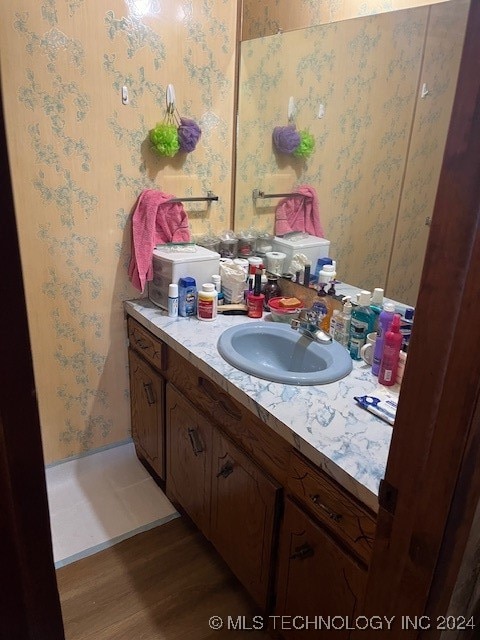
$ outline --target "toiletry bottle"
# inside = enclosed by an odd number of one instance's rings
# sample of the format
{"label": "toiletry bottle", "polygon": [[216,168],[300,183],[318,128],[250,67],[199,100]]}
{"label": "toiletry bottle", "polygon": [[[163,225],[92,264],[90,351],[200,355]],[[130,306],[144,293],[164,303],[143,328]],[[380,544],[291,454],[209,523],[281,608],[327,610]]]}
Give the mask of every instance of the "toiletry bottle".
{"label": "toiletry bottle", "polygon": [[309,288],[310,286],[311,262],[307,262],[304,266],[303,285],[305,287]]}
{"label": "toiletry bottle", "polygon": [[325,290],[326,286],[330,284],[331,280],[335,278],[335,274],[333,265],[325,265],[323,269],[319,272],[318,283],[319,287],[318,294],[319,297],[326,308],[326,313],[321,323],[321,328],[328,333],[330,329],[330,320],[334,309],[336,305],[333,302],[332,296],[327,295]]}
{"label": "toiletry bottle", "polygon": [[350,344],[349,349],[352,359],[357,360],[361,359],[360,351],[366,340],[367,334],[373,332],[375,318],[375,314],[370,308],[370,299],[371,293],[363,289],[358,296],[358,305],[352,309],[350,332]]}
{"label": "toiletry bottle", "polygon": [[280,296],[280,288],[278,282],[278,277],[274,275],[270,274],[267,277],[267,284],[266,284],[263,292],[265,297],[264,302],[265,309],[269,308],[268,307],[268,302],[270,298],[276,297]]}
{"label": "toiletry bottle", "polygon": [[221,291],[221,276],[217,274],[215,274],[211,276],[211,280],[213,284],[214,283],[217,293],[220,293]]}
{"label": "toiletry bottle", "polygon": [[196,313],[196,308],[197,292],[195,279],[187,276],[179,279],[179,301],[178,312],[180,316],[185,317],[194,316]]}
{"label": "toiletry bottle", "polygon": [[328,332],[330,327],[330,320],[332,309],[328,305],[327,295],[325,291],[325,283],[319,283],[318,287],[317,299],[313,302],[312,308],[316,311],[319,320],[320,326],[324,331]]}
{"label": "toiletry bottle", "polygon": [[393,319],[395,308],[394,302],[385,302],[383,305],[383,309],[378,318],[377,337],[374,350],[372,366],[372,374],[378,376],[383,352],[385,335]]}
{"label": "toiletry bottle", "polygon": [[215,274],[211,276],[212,283],[213,283],[217,292],[217,307],[223,305],[224,303],[224,294],[221,289],[221,276],[216,274]]}
{"label": "toiletry bottle", "polygon": [[217,316],[217,292],[213,283],[204,283],[201,289],[198,293],[197,314],[197,319],[204,321],[213,321]]}
{"label": "toiletry bottle", "polygon": [[383,306],[384,290],[381,288],[375,288],[372,295],[370,302],[370,307],[376,315],[374,326],[373,330],[378,332],[378,328],[379,316],[382,310]]}
{"label": "toiletry bottle", "polygon": [[174,283],[170,283],[168,290],[168,317],[178,317],[178,306],[179,298],[178,289],[178,285]]}
{"label": "toiletry bottle", "polygon": [[333,264],[332,258],[328,258],[324,257],[322,258],[318,258],[317,261],[314,272],[315,277],[318,281],[318,277],[320,272],[326,264]]}
{"label": "toiletry bottle", "polygon": [[380,288],[375,288],[372,295],[370,303],[371,306],[379,309],[379,313],[380,313],[382,308],[383,308],[384,289]]}
{"label": "toiletry bottle", "polygon": [[253,292],[250,292],[247,297],[247,315],[252,318],[262,318],[263,310],[264,298],[264,294],[261,293],[261,276],[262,274],[260,269],[257,269],[255,275]]}
{"label": "toiletry bottle", "polygon": [[338,317],[341,312],[339,309],[334,309],[330,320],[330,324],[329,333],[332,338],[336,340],[335,334],[336,336],[337,321]]}
{"label": "toiletry bottle", "polygon": [[413,326],[414,314],[415,311],[414,308],[409,307],[406,308],[400,323],[400,331],[403,337],[403,342],[408,345],[411,335]]}
{"label": "toiletry bottle", "polygon": [[387,386],[395,385],[397,372],[399,356],[402,342],[402,335],[400,332],[400,314],[394,314],[390,327],[385,336],[383,352],[378,379],[380,384]]}
{"label": "toiletry bottle", "polygon": [[342,301],[343,303],[343,309],[340,314],[336,316],[335,337],[334,335],[335,340],[348,349],[350,338],[350,330],[352,307],[350,300],[350,296],[345,296]]}
{"label": "toiletry bottle", "polygon": [[398,364],[397,368],[396,381],[397,384],[401,385],[403,378],[407,356],[407,352],[403,350],[401,350],[399,354]]}

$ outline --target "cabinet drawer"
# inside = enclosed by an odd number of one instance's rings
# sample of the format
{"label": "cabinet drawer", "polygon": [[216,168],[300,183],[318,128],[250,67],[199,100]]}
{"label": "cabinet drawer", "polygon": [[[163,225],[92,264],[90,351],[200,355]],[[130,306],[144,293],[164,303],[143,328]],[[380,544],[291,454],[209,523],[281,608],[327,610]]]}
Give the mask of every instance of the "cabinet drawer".
{"label": "cabinet drawer", "polygon": [[131,348],[139,353],[153,366],[160,371],[164,371],[166,366],[166,345],[159,339],[146,329],[132,317],[128,317],[127,321],[128,333],[128,337]]}
{"label": "cabinet drawer", "polygon": [[291,447],[288,443],[275,433],[256,416],[234,399],[225,391],[173,350],[169,350],[168,379],[181,391],[206,415],[213,420],[238,444],[275,479],[283,485],[286,479],[286,473]]}
{"label": "cabinet drawer", "polygon": [[369,565],[376,525],[374,516],[359,504],[332,479],[324,475],[321,470],[313,466],[296,452],[292,451],[289,467],[287,485],[289,492],[293,495],[320,521],[339,537],[365,562]]}

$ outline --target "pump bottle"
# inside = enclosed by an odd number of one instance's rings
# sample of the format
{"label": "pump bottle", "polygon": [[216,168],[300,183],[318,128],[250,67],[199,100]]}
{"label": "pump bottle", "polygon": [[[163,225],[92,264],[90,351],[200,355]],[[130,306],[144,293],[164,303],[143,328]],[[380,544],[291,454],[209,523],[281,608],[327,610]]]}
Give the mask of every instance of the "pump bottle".
{"label": "pump bottle", "polygon": [[351,321],[352,305],[350,301],[350,296],[347,296],[342,299],[343,305],[343,310],[336,317],[334,339],[348,349],[350,337],[350,325]]}

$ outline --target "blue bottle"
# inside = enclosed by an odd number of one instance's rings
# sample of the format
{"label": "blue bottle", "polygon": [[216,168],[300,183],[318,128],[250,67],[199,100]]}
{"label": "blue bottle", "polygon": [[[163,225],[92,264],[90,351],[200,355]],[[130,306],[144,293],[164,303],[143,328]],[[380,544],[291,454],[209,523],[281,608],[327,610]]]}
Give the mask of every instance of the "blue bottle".
{"label": "blue bottle", "polygon": [[179,291],[178,310],[178,314],[183,317],[196,316],[197,291],[195,278],[189,277],[184,277],[179,279]]}
{"label": "blue bottle", "polygon": [[374,331],[374,327],[376,318],[376,314],[370,309],[370,299],[371,293],[365,290],[360,292],[358,299],[358,305],[353,307],[351,316],[350,333],[350,341],[349,352],[353,360],[361,360],[360,350],[365,343],[368,334]]}
{"label": "blue bottle", "polygon": [[380,368],[383,352],[385,335],[389,328],[394,317],[395,307],[394,303],[388,302],[383,303],[383,309],[378,318],[377,338],[375,342],[375,346],[373,355],[372,370],[372,374],[378,376]]}

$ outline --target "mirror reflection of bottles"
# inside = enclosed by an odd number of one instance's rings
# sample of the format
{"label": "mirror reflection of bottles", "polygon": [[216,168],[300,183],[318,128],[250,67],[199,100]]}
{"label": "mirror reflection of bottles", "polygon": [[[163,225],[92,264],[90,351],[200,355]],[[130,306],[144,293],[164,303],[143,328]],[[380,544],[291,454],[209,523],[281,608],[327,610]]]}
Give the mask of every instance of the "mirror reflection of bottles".
{"label": "mirror reflection of bottles", "polygon": [[365,343],[367,335],[374,331],[374,327],[376,318],[376,314],[371,310],[370,305],[371,291],[362,290],[358,297],[358,305],[353,307],[351,316],[350,333],[350,344],[349,349],[352,359],[357,360],[361,360],[360,350]]}

